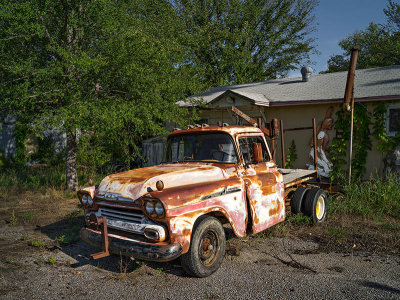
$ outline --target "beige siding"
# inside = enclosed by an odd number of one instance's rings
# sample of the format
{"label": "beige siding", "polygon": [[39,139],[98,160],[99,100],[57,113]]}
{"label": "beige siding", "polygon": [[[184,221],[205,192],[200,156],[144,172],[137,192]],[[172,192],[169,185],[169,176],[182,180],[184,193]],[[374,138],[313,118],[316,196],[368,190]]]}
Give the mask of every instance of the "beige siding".
{"label": "beige siding", "polygon": [[[326,111],[331,106],[335,107],[332,116],[336,120],[336,111],[340,108],[339,104],[333,105],[320,104],[318,105],[307,105],[279,107],[261,107],[264,113],[266,120],[269,121],[275,118],[283,120],[285,128],[305,127],[312,126],[312,118],[316,117],[316,123],[322,122],[325,117]],[[298,158],[295,164],[295,168],[305,168],[306,163],[312,163],[308,155],[310,150],[309,142],[312,136],[312,130],[304,130],[300,131],[285,132],[285,154],[287,155],[291,140],[295,141]],[[367,158],[365,179],[369,178],[371,174],[382,174],[383,168],[383,154],[376,150],[376,141],[373,141],[373,146],[369,153]],[[201,117],[206,119],[210,125],[215,125],[219,120],[234,125],[236,122],[232,118],[228,108],[216,108],[209,110],[205,110],[201,112]],[[255,119],[262,116],[259,106],[251,105],[237,107],[250,116]],[[277,150],[276,160],[278,165],[281,166],[281,156],[280,137],[276,140]],[[331,141],[335,137],[336,131],[332,129],[329,133]],[[369,111],[372,111],[372,104],[366,104]]]}

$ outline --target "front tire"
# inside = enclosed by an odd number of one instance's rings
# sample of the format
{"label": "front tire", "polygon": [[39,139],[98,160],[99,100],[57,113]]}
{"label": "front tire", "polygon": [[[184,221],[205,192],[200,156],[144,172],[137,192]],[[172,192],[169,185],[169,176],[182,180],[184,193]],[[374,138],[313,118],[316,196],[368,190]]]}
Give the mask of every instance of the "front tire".
{"label": "front tire", "polygon": [[224,257],[226,244],[225,233],[221,223],[216,218],[209,216],[205,216],[196,221],[193,229],[190,247],[188,252],[182,255],[182,266],[189,275],[197,277],[207,277],[216,271],[222,263]]}

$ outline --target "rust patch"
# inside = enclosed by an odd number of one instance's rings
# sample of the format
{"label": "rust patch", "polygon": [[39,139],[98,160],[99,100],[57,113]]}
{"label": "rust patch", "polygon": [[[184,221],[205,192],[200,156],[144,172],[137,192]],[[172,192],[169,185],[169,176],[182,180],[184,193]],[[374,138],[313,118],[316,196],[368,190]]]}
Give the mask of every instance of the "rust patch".
{"label": "rust patch", "polygon": [[277,214],[281,212],[282,206],[281,201],[278,200],[280,199],[276,199],[274,207],[276,208],[270,209],[269,214],[269,216],[272,216]]}

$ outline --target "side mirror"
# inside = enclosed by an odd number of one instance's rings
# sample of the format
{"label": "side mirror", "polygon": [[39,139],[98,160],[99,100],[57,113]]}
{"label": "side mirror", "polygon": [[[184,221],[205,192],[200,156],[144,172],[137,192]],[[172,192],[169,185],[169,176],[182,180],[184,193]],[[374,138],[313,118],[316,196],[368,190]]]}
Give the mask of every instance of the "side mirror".
{"label": "side mirror", "polygon": [[259,163],[263,161],[263,159],[261,143],[252,143],[252,152],[253,162],[255,163]]}

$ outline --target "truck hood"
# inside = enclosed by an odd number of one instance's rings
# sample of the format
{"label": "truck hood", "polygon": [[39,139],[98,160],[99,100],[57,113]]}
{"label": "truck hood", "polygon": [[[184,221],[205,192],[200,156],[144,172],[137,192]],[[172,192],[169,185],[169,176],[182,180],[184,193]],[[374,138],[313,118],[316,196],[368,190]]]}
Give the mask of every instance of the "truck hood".
{"label": "truck hood", "polygon": [[156,190],[156,181],[161,180],[164,184],[164,189],[191,184],[197,184],[210,181],[221,180],[228,177],[225,171],[219,167],[198,163],[176,163],[174,164],[167,164],[137,169],[111,175],[103,179],[98,188],[98,194],[113,193],[117,193],[123,197],[135,200],[148,193]]}

